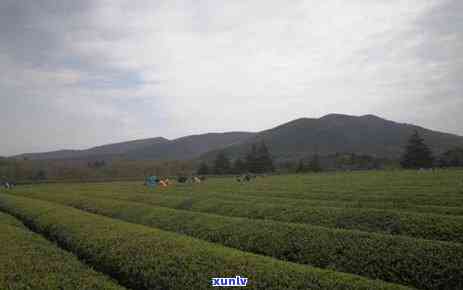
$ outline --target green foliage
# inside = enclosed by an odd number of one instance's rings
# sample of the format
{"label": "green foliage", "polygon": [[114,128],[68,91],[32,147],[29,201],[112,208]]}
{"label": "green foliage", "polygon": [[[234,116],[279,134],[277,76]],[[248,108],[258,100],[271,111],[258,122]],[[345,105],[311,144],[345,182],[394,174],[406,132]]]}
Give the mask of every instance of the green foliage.
{"label": "green foliage", "polygon": [[88,162],[84,160],[23,160],[7,159],[0,163],[0,179],[3,178],[20,182],[23,181],[29,182],[30,181],[40,182],[46,180],[57,181],[70,181],[74,180],[81,181],[99,181],[137,179],[142,179],[147,175],[170,176],[176,176],[180,174],[185,174],[189,175],[195,171],[194,165],[194,161],[147,161],[139,160],[135,161],[129,160],[113,160],[109,162],[103,160],[92,162]]}
{"label": "green foliage", "polygon": [[[288,161],[297,162],[301,157],[310,156],[317,152],[320,156],[328,156],[340,152],[363,154],[396,160],[400,158],[403,151],[403,141],[408,139],[415,129],[419,130],[426,138],[426,142],[437,152],[444,151],[456,146],[463,146],[463,137],[424,129],[383,119],[370,115],[357,117],[337,114],[332,114],[319,119],[303,118],[295,120],[265,131],[258,135],[257,138],[264,138],[266,143],[271,149],[272,155],[278,163]],[[249,148],[249,141],[235,144],[226,148],[228,155],[234,158],[240,156]]]}
{"label": "green foliage", "polygon": [[134,289],[209,289],[211,277],[228,277],[238,275],[249,278],[248,288],[255,289],[407,289],[401,286],[367,279],[358,276],[289,263],[266,257],[243,252],[169,232],[103,217],[67,207],[36,200],[0,194],[0,208],[17,216],[31,227],[77,255],[99,270],[117,278],[123,284]]}
{"label": "green foliage", "polygon": [[34,177],[35,180],[42,181],[47,179],[47,174],[45,170],[42,169],[38,171]]}
{"label": "green foliage", "polygon": [[272,157],[271,156],[270,152],[266,144],[262,141],[259,147],[258,147],[256,159],[258,164],[257,166],[258,170],[258,171],[254,173],[261,173],[272,172],[275,170]]}
{"label": "green foliage", "polygon": [[417,130],[410,138],[406,147],[405,152],[402,157],[401,162],[402,167],[407,168],[412,168],[416,169],[421,168],[431,168],[433,165],[433,161],[434,159],[431,151],[425,143],[423,138],[419,134]]}
{"label": "green foliage", "polygon": [[308,170],[312,172],[321,172],[322,170],[321,163],[320,165],[320,160],[318,154],[315,154],[310,161],[308,165]]}
{"label": "green foliage", "polygon": [[209,167],[206,162],[201,162],[201,164],[200,164],[198,169],[197,172],[198,175],[206,175],[211,174]]}
{"label": "green foliage", "polygon": [[[306,225],[228,217],[166,208],[149,206],[142,203],[127,202],[107,199],[89,198],[56,197],[55,195],[42,195],[41,198],[58,202],[84,210],[118,219],[150,226],[169,231],[173,231],[245,251],[271,256],[280,259],[320,267],[328,266],[338,271],[351,273],[401,284],[430,289],[461,289],[463,285],[463,273],[459,271],[463,266],[463,244],[413,239],[399,236],[373,234],[355,231],[341,230]],[[437,267],[440,271],[436,272]]]}
{"label": "green foliage", "polygon": [[5,214],[0,213],[0,289],[109,289],[126,289],[105,276],[92,270],[77,260],[75,256],[60,249],[39,235],[27,230],[19,220]]}
{"label": "green foliage", "polygon": [[[463,216],[455,216],[451,214],[462,214],[463,208],[458,208],[427,205],[415,205],[406,203],[397,207],[392,203],[388,206],[392,209],[378,209],[389,205],[384,204],[384,199],[380,199],[376,202],[368,199],[355,204],[338,201],[293,199],[288,201],[282,198],[261,197],[248,197],[235,194],[229,195],[209,196],[203,193],[196,196],[191,188],[187,187],[188,195],[155,194],[134,194],[133,189],[125,194],[104,191],[100,194],[94,191],[90,191],[90,195],[94,196],[109,197],[131,201],[137,201],[154,205],[175,208],[181,208],[187,201],[189,210],[231,216],[273,220],[287,222],[311,224],[321,226],[407,236],[426,239],[455,242],[463,242]],[[31,193],[27,194],[32,197],[39,197],[45,195],[36,189]],[[463,199],[449,199],[449,202],[463,204]],[[434,200],[445,205],[447,201],[438,197]],[[431,202],[433,198],[416,199]],[[198,191],[204,191],[206,187],[198,187]],[[341,195],[345,198],[349,198],[349,195]],[[414,200],[405,200],[410,203]],[[26,192],[22,188],[20,192]],[[234,181],[228,179],[229,183]]]}
{"label": "green foliage", "polygon": [[[0,226],[6,226],[6,225],[18,227],[23,228],[25,228],[22,222],[19,221],[19,220],[8,214],[6,214],[2,212],[0,212]],[[1,246],[0,248],[2,248]]]}
{"label": "green foliage", "polygon": [[303,160],[301,159],[300,158],[298,165],[297,170],[296,168],[296,173],[303,173],[307,171],[306,167]]}
{"label": "green foliage", "polygon": [[[205,184],[182,184],[158,189],[154,192],[144,187],[142,182],[82,183],[21,185],[7,192],[14,194],[66,204],[102,215],[179,233],[251,252],[309,265],[402,283],[424,289],[461,289],[463,214],[463,184],[461,180],[463,169],[440,169],[431,171],[403,170],[385,171],[324,172],[317,174],[295,175],[275,175],[257,178],[245,186],[236,182],[233,178],[209,178]],[[138,262],[139,254],[124,258],[129,253],[114,251],[113,265],[128,265],[135,263],[144,269],[146,264]],[[34,202],[34,211],[29,214],[35,217],[55,211],[55,205]],[[99,232],[87,232],[86,238],[100,239]],[[104,240],[104,244],[120,247],[119,239],[112,241]],[[104,231],[117,232],[111,225],[106,229],[98,227],[105,238]],[[59,227],[62,219],[56,218],[49,228]],[[81,223],[80,216],[76,215],[66,221]],[[24,204],[16,207],[25,212],[31,206]],[[177,254],[172,250],[165,254],[174,260]],[[242,258],[239,263],[249,263],[248,258]],[[66,238],[78,243],[74,235]],[[273,283],[262,277],[261,283]],[[126,248],[138,246],[135,242]],[[280,285],[282,289],[288,289],[287,285]],[[100,256],[110,256],[99,251]],[[346,162],[353,160],[351,154]],[[120,280],[121,275],[112,275]],[[75,232],[80,231],[75,224]],[[86,248],[86,242],[80,246]]]}
{"label": "green foliage", "polygon": [[241,158],[236,158],[233,164],[233,173],[236,174],[241,174],[246,173],[247,169],[245,161],[244,163]]}
{"label": "green foliage", "polygon": [[454,148],[443,153],[439,159],[439,165],[442,167],[463,167],[463,148]]}
{"label": "green foliage", "polygon": [[214,162],[214,174],[219,174],[217,175],[223,174],[227,174],[231,173],[231,168],[230,161],[226,154],[224,152],[220,152],[217,156]]}
{"label": "green foliage", "polygon": [[258,171],[259,170],[257,166],[258,166],[257,153],[257,148],[256,144],[252,144],[251,149],[246,153],[245,158],[246,167],[249,172],[253,172],[254,173]]}
{"label": "green foliage", "polygon": [[[132,198],[144,201],[144,198],[181,200],[192,197],[199,200],[213,198],[236,201],[247,201],[255,203],[266,203],[283,205],[289,208],[296,206],[350,208],[390,209],[398,211],[453,215],[463,215],[463,197],[460,192],[463,188],[462,180],[463,170],[455,169],[444,169],[424,172],[412,170],[379,171],[329,172],[307,175],[275,175],[264,178],[259,177],[253,182],[244,187],[229,178],[209,178],[206,184],[199,186],[172,186],[154,193],[143,186],[143,178],[134,182],[78,183],[51,183],[36,185],[24,185],[17,187],[15,192],[25,193],[39,196],[45,193],[63,193],[86,194],[94,196],[121,198]],[[172,206],[173,202],[163,206]]]}
{"label": "green foliage", "polygon": [[268,148],[266,144],[262,141],[260,145],[252,144],[250,151],[246,154],[245,159],[246,167],[249,172],[254,173],[265,173],[272,172],[275,170],[272,157]]}
{"label": "green foliage", "polygon": [[104,160],[99,160],[92,162],[88,162],[87,165],[89,168],[97,168],[95,169],[101,168],[106,166],[106,161]]}
{"label": "green foliage", "polygon": [[335,155],[329,156],[324,156],[323,159],[334,159],[335,163],[332,169],[351,170],[364,170],[379,169],[388,166],[394,166],[398,168],[400,167],[399,165],[395,166],[396,161],[382,158],[379,158],[364,154],[346,153],[336,153]]}
{"label": "green foliage", "polygon": [[256,219],[267,219],[287,222],[302,223],[330,227],[360,230],[364,231],[408,236],[418,238],[446,241],[463,242],[463,217],[435,215],[403,212],[391,210],[363,209],[345,208],[318,207],[299,205],[301,206],[294,205],[289,209],[284,205],[264,203],[258,203],[247,201],[230,201],[232,200],[212,199],[202,200],[192,204],[191,210],[231,216],[244,217]]}
{"label": "green foliage", "polygon": [[[152,205],[186,209],[182,206],[188,201],[188,209],[193,211],[256,219],[263,219],[287,222],[308,224],[321,226],[407,236],[417,238],[454,242],[463,242],[463,216],[440,215],[447,212],[451,214],[463,212],[461,208],[447,208],[432,206],[414,206],[405,204],[402,209],[387,209],[363,208],[371,206],[366,201],[362,208],[355,205],[343,205],[338,202],[297,200],[287,201],[280,198],[273,200],[266,198],[253,198],[239,197],[235,194],[227,198],[223,196],[197,196],[186,195],[144,194],[135,194],[130,192],[126,194],[102,193],[100,197],[109,197],[152,204]],[[408,210],[427,212],[435,212],[437,209],[439,214],[408,212]],[[44,193],[31,194],[27,196],[40,198]],[[91,192],[91,196],[98,196],[96,192]],[[198,190],[204,190],[203,186]]]}

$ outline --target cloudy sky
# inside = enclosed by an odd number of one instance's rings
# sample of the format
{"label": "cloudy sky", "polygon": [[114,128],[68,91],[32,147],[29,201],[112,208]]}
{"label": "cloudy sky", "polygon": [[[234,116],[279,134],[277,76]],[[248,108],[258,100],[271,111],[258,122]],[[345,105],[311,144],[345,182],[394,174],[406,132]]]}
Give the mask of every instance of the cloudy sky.
{"label": "cloudy sky", "polygon": [[0,0],[0,155],[68,148],[82,148],[112,142],[158,136],[173,138],[184,135],[212,131],[246,130],[259,131],[299,117],[320,117],[328,113],[375,114],[395,121],[413,123],[427,127],[463,135],[463,0],[315,0],[311,1],[235,0],[185,1],[79,0]]}

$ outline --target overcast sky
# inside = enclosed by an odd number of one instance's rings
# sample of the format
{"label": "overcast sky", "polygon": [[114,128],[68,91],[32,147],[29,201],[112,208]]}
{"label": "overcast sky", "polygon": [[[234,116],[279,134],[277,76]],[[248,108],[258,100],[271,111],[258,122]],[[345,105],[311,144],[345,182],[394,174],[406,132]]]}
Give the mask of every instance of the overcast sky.
{"label": "overcast sky", "polygon": [[83,148],[112,142],[158,136],[173,138],[189,134],[235,130],[259,131],[301,117],[320,117],[328,113],[375,114],[395,121],[413,123],[430,128],[463,135],[463,0],[315,0],[311,1],[231,0],[190,1],[42,0],[0,0],[0,155],[68,148]]}

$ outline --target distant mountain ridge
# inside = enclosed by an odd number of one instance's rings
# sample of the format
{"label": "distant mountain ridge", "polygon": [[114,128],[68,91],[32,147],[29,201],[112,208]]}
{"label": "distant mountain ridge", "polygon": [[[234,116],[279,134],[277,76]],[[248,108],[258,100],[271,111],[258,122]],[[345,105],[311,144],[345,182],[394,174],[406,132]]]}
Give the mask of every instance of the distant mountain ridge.
{"label": "distant mountain ridge", "polygon": [[229,132],[227,133],[210,133],[198,135],[193,135],[180,138],[166,142],[156,144],[137,150],[127,152],[126,157],[130,159],[141,160],[183,160],[194,159],[207,152],[228,147],[241,143],[256,135],[255,133],[245,132]]}
{"label": "distant mountain ridge", "polygon": [[256,133],[246,132],[210,133],[187,136],[172,140],[161,137],[117,143],[95,147],[85,150],[64,150],[42,153],[23,154],[15,157],[34,159],[90,159],[120,157],[133,160],[180,160],[201,159],[210,162],[220,151],[224,151],[232,158],[243,157],[253,144],[264,141],[277,161],[294,160],[315,154],[326,155],[338,153],[348,153],[365,154],[378,157],[396,159],[402,154],[403,148],[411,134],[416,130],[422,135],[428,145],[438,154],[458,146],[463,147],[463,136],[434,131],[413,125],[394,122],[374,115],[353,116],[340,114],[330,114],[320,118],[300,118],[267,130]]}
{"label": "distant mountain ridge", "polygon": [[172,140],[160,137],[117,143],[99,146],[83,150],[62,150],[40,153],[28,153],[15,156],[13,158],[25,158],[31,160],[37,160],[76,159],[81,160],[110,159],[115,157],[136,160],[183,160],[194,159],[207,152],[236,144],[242,142],[255,135],[255,133],[245,132],[227,132],[225,133],[211,133],[187,136]]}
{"label": "distant mountain ridge", "polygon": [[[230,146],[223,151],[232,158],[241,157],[250,149],[251,145],[264,141],[270,149],[274,157],[278,160],[294,160],[315,154],[326,155],[338,153],[348,153],[365,154],[378,157],[396,159],[401,156],[405,144],[413,132],[417,130],[437,155],[456,146],[463,146],[463,137],[451,134],[434,131],[413,125],[399,123],[380,118],[374,115],[353,116],[338,114],[330,114],[318,119],[310,118],[302,118],[294,120],[271,129],[263,131],[239,145]],[[214,151],[200,156],[204,160],[211,160],[218,152]]]}
{"label": "distant mountain ridge", "polygon": [[107,157],[111,157],[123,155],[132,150],[139,150],[146,147],[161,143],[168,142],[168,139],[161,137],[154,137],[156,138],[141,139],[132,141],[122,142],[98,146],[83,150],[62,150],[40,153],[29,153],[13,156],[17,158],[26,158],[32,160],[63,159],[82,159],[94,157],[102,158]]}

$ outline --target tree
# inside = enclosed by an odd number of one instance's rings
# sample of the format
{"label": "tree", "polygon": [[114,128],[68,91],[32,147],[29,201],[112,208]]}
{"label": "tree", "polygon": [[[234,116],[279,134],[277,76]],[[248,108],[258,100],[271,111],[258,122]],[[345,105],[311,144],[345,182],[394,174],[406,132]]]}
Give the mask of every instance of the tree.
{"label": "tree", "polygon": [[255,144],[253,144],[250,151],[246,154],[245,159],[246,167],[248,171],[253,173],[257,173],[259,165],[258,166],[257,155],[257,148]]}
{"label": "tree", "polygon": [[302,159],[300,159],[298,165],[297,170],[296,168],[296,173],[302,173],[306,172],[306,169],[304,163]]}
{"label": "tree", "polygon": [[434,159],[431,151],[428,146],[424,143],[424,139],[419,135],[418,131],[415,130],[414,134],[410,138],[406,146],[405,151],[401,159],[401,164],[403,168],[415,168],[413,169],[422,168],[429,168],[433,166]]}
{"label": "tree", "polygon": [[208,165],[206,164],[208,163],[202,162],[201,163],[197,171],[197,174],[200,175],[205,175],[210,174],[210,170]]}
{"label": "tree", "polygon": [[442,167],[459,167],[463,166],[463,148],[455,148],[450,150],[449,150],[442,154],[439,159],[439,165]]}
{"label": "tree", "polygon": [[88,167],[91,168],[96,168],[96,169],[104,167],[106,164],[107,163],[103,160],[99,161],[98,159],[97,161],[91,162],[89,161],[87,164]]}
{"label": "tree", "polygon": [[273,161],[269,149],[263,141],[258,147],[256,144],[253,144],[250,151],[246,154],[245,161],[245,165],[247,170],[252,173],[259,173],[272,172],[275,170]]}
{"label": "tree", "polygon": [[257,161],[257,171],[256,173],[274,172],[274,167],[273,160],[271,156],[268,148],[265,143],[265,142],[262,141],[257,151],[256,161]]}
{"label": "tree", "polygon": [[310,161],[308,165],[308,170],[314,172],[321,172],[322,170],[322,169],[319,158],[318,154],[315,154]]}
{"label": "tree", "polygon": [[47,175],[45,170],[41,169],[35,174],[34,179],[37,180],[45,180],[47,179]]}
{"label": "tree", "polygon": [[236,174],[242,174],[246,172],[247,170],[245,162],[242,161],[241,158],[238,158],[234,161],[233,166],[233,172]]}
{"label": "tree", "polygon": [[297,164],[295,162],[291,161],[282,161],[284,162],[280,162],[278,167],[281,172],[291,173],[296,172],[297,168]]}
{"label": "tree", "polygon": [[220,152],[217,156],[214,162],[214,173],[217,174],[226,174],[230,173],[230,161],[229,159],[224,152]]}

